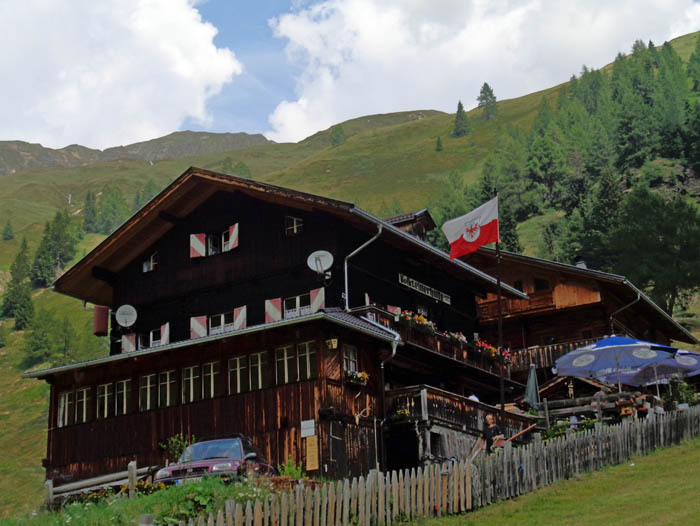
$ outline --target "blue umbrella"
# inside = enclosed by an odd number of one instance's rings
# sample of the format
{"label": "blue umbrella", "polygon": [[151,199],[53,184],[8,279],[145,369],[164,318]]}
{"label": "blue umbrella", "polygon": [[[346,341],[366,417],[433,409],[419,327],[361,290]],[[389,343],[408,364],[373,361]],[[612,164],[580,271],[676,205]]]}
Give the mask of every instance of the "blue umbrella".
{"label": "blue umbrella", "polygon": [[613,335],[598,341],[592,344],[575,350],[556,360],[555,371],[560,376],[593,377],[600,380],[604,380],[614,374],[617,378],[618,388],[621,392],[621,373],[625,371],[637,370],[654,363],[660,362],[671,357],[677,348],[653,343],[631,338]]}

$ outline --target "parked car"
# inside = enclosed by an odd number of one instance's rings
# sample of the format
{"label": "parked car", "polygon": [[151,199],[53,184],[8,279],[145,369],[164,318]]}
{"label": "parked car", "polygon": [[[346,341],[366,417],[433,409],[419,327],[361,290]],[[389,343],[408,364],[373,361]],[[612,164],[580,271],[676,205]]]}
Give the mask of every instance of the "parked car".
{"label": "parked car", "polygon": [[244,436],[238,436],[231,438],[224,438],[199,442],[192,444],[186,448],[177,463],[172,464],[157,471],[155,475],[155,482],[178,485],[185,482],[195,482],[205,476],[216,475],[232,478],[243,476],[250,472],[264,475],[277,473],[275,468],[268,464],[259,449],[255,447],[251,440]]}

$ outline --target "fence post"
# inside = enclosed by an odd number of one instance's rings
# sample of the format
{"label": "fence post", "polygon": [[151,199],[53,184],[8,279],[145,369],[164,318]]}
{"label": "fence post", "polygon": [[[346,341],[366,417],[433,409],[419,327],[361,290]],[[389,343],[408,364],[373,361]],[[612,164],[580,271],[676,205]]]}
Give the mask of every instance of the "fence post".
{"label": "fence post", "polygon": [[138,519],[138,526],[152,526],[154,523],[154,519],[153,515],[147,514],[143,514],[145,515],[140,515]]}
{"label": "fence post", "polygon": [[54,497],[53,486],[53,480],[49,479],[45,481],[45,505],[47,509],[51,509]]}
{"label": "fence post", "polygon": [[136,493],[137,466],[136,461],[130,461],[127,466],[128,478],[128,489],[129,499],[135,497]]}
{"label": "fence post", "polygon": [[543,398],[544,409],[545,415],[546,425],[546,429],[549,430],[550,428],[550,422],[549,413],[548,402],[547,398]]}

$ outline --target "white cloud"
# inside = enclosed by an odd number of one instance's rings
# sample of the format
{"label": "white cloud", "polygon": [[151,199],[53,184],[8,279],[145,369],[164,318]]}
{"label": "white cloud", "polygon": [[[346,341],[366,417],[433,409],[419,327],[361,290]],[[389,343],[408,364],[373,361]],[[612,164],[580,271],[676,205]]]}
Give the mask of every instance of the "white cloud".
{"label": "white cloud", "polygon": [[619,0],[580,0],[563,2],[559,0],[446,0],[438,2],[419,0],[328,0],[283,15],[270,21],[276,37],[286,39],[289,60],[302,65],[304,70],[297,80],[296,100],[282,101],[268,119],[273,129],[267,136],[278,141],[296,141],[340,121],[367,114],[430,108],[453,112],[460,98],[468,108],[473,107],[481,84],[489,81],[499,99],[516,97],[566,81],[584,65],[599,67],[611,62],[619,51],[628,52],[636,38],[657,43],[700,28],[700,6],[691,0]]}
{"label": "white cloud", "polygon": [[36,0],[24,2],[0,2],[0,18],[3,22],[3,30],[0,34],[0,69],[3,73],[0,87],[0,139],[20,139],[55,147],[76,143],[100,148],[149,139],[172,132],[188,117],[207,124],[211,118],[207,111],[207,101],[243,69],[231,50],[214,46],[215,27],[203,21],[191,0]]}

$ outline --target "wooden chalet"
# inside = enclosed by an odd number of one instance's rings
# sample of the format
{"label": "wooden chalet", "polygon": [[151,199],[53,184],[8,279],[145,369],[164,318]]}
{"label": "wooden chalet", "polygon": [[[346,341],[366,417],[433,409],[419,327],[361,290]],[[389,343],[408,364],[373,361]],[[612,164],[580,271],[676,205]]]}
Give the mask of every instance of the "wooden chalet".
{"label": "wooden chalet", "polygon": [[[180,432],[203,439],[240,433],[250,436],[274,466],[292,458],[310,472],[330,477],[360,474],[379,464],[384,468],[415,464],[435,456],[466,455],[498,397],[498,364],[493,357],[480,355],[421,324],[405,324],[398,315],[407,309],[435,323],[440,331],[459,331],[469,336],[478,331],[476,298],[487,298],[497,290],[495,278],[436,249],[403,230],[348,203],[191,167],[55,282],[54,290],[95,304],[96,331],[109,337],[110,355],[83,362],[25,374],[50,383],[46,476],[57,484],[123,470],[131,459],[143,467],[164,463],[159,443]],[[330,268],[309,267],[309,256],[322,249],[334,257]],[[506,415],[501,424],[512,433],[530,424],[526,416]],[[126,305],[135,308],[136,320],[115,319],[115,310]],[[504,297],[525,301],[528,295],[503,284]],[[506,391],[515,396],[524,386],[508,379]],[[478,393],[481,403],[465,398],[471,392]]]}
{"label": "wooden chalet", "polygon": [[[528,294],[529,299],[509,298],[502,302],[504,346],[512,351],[511,373],[513,378],[525,379],[530,363],[535,363],[543,380],[552,376],[551,368],[556,359],[574,349],[611,334],[624,334],[649,341],[665,344],[674,341],[697,344],[697,339],[623,276],[588,269],[583,263],[572,265],[501,251],[501,273],[503,281]],[[497,296],[490,292],[486,298],[476,298],[481,337],[491,342],[497,342]],[[494,249],[482,248],[462,259],[472,265],[494,276],[496,272],[496,254]]]}

